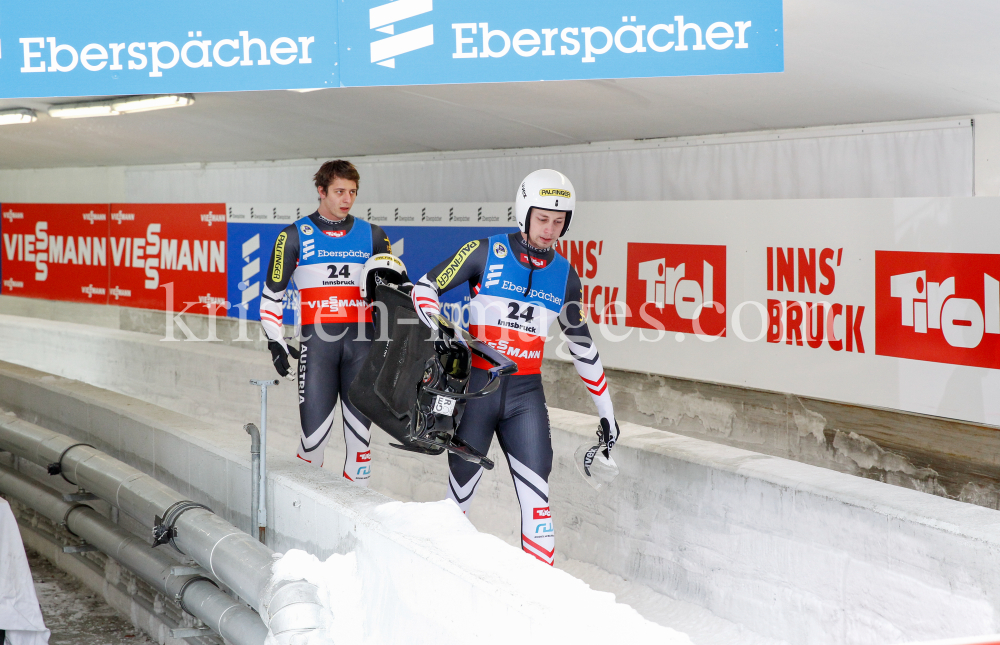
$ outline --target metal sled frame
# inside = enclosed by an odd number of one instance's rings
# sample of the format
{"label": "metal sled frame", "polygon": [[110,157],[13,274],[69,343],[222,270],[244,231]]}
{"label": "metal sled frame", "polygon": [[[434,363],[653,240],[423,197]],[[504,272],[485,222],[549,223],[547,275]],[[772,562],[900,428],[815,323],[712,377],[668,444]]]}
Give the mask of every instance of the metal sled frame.
{"label": "metal sled frame", "polygon": [[[441,454],[446,450],[464,459],[492,468],[494,463],[455,435],[467,401],[492,395],[499,388],[502,376],[515,373],[518,369],[514,362],[441,316],[434,316],[432,328],[421,323],[406,290],[380,284],[376,289],[379,314],[387,315],[385,331],[390,332],[375,339],[366,363],[350,388],[349,397],[355,407],[398,442],[389,445],[402,449],[427,454]],[[472,356],[477,356],[491,365],[485,385],[477,391],[467,392]],[[433,409],[437,397],[450,399],[456,402],[451,415],[435,413]]]}

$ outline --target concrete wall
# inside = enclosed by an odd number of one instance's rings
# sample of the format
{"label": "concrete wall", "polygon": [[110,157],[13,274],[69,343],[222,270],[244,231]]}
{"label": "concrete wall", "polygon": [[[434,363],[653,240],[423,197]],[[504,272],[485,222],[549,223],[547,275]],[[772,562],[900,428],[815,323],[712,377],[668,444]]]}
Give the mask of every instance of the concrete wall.
{"label": "concrete wall", "polygon": [[[618,419],[801,462],[1000,510],[1000,428],[899,412],[855,406],[785,394],[619,370],[608,369],[609,381]],[[161,312],[123,307],[69,303],[0,296],[0,314],[23,316],[153,334],[157,339],[166,337],[166,316]],[[549,405],[576,411],[593,411],[593,404],[570,363],[545,359],[542,371]],[[235,319],[218,319],[216,344],[266,350],[266,342],[254,322],[248,334],[253,342],[233,342],[239,335]],[[181,317],[197,338],[208,338],[207,317],[186,314]],[[246,379],[268,377],[270,368],[266,357],[254,359],[261,370],[245,372]],[[284,407],[281,418],[293,421],[281,431],[295,438],[295,410]],[[242,391],[239,408],[247,411],[252,392]],[[16,342],[30,348],[35,340],[27,333]],[[386,489],[397,495],[405,493],[400,482]],[[106,386],[127,392],[128,383],[112,383]],[[182,339],[184,334],[175,329],[174,336]]]}
{"label": "concrete wall", "polygon": [[[576,475],[570,459],[574,449],[592,436],[596,418],[551,408],[552,436],[556,458],[552,479],[552,506],[559,553],[695,605],[771,638],[809,643],[888,643],[994,632],[1000,627],[1000,512],[832,471],[627,423],[616,456],[623,473],[610,489],[596,494]],[[0,403],[55,429],[80,424],[103,449],[143,467],[193,498],[228,510],[231,521],[245,526],[246,492],[232,482],[246,480],[247,439],[237,427],[256,413],[256,394],[244,380],[270,366],[265,354],[203,344],[162,342],[142,334],[32,320],[28,334],[21,319],[1,318],[0,353],[53,372],[86,380],[198,415],[203,420],[186,419],[107,392],[7,365],[0,372]],[[302,546],[317,554],[341,552],[357,545],[359,522],[371,527],[372,492],[345,488],[333,473],[309,468],[272,448],[275,548]],[[376,432],[373,486],[402,500],[443,498],[443,460],[390,451]],[[517,516],[514,497],[502,461],[486,481],[470,516],[477,527],[510,540]],[[272,419],[291,449],[294,401],[282,397],[292,389],[278,387]],[[120,417],[109,436],[108,406]]]}

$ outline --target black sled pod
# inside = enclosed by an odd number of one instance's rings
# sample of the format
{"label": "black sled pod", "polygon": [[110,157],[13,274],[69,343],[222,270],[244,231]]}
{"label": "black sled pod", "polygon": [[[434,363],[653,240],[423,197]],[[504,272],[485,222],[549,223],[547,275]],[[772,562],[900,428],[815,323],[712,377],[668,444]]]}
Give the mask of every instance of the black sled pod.
{"label": "black sled pod", "polygon": [[[356,408],[400,443],[389,445],[405,450],[436,455],[446,450],[491,470],[494,464],[487,457],[455,436],[467,400],[489,396],[500,386],[500,376],[516,373],[517,367],[512,361],[441,316],[434,318],[438,329],[431,329],[420,321],[408,293],[393,286],[380,285],[376,287],[375,320],[376,337],[364,366],[350,387],[349,398]],[[491,364],[488,381],[480,391],[468,392],[472,355],[479,356]]]}

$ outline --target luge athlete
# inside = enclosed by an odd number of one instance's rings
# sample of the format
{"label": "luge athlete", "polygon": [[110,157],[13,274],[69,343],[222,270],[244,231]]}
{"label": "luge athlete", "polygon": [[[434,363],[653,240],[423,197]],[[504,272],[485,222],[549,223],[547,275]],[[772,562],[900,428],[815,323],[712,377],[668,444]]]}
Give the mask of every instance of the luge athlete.
{"label": "luge athlete", "polygon": [[[339,160],[324,163],[314,177],[320,201],[317,212],[286,227],[276,240],[261,300],[260,316],[276,370],[283,377],[290,372],[289,354],[298,359],[299,408],[302,432],[298,453],[300,459],[322,467],[325,446],[330,436],[338,395],[342,403],[343,429],[347,447],[343,476],[358,485],[367,486],[370,475],[370,421],[350,404],[346,393],[368,355],[373,335],[371,311],[359,293],[361,274],[366,261],[373,255],[392,252],[389,239],[379,226],[355,218],[349,214],[358,192],[359,173],[350,162]],[[282,334],[283,295],[293,276],[300,293],[302,330],[301,357],[286,344]]]}
{"label": "luge athlete", "polygon": [[[517,374],[504,377],[499,391],[486,398],[469,400],[456,435],[485,455],[495,432],[510,466],[521,510],[521,541],[523,550],[552,566],[554,557],[554,533],[548,498],[548,482],[553,456],[548,416],[540,372],[545,339],[552,322],[558,319],[578,372],[596,404],[604,429],[602,442],[609,450],[617,439],[618,429],[602,363],[586,322],[580,278],[565,258],[555,252],[554,243],[569,230],[575,206],[575,192],[568,178],[555,170],[541,170],[531,173],[519,187],[516,199],[516,214],[520,231],[472,241],[420,279],[412,292],[413,304],[424,323],[433,326],[430,316],[440,311],[439,295],[466,283],[470,290],[470,332],[519,364]],[[449,497],[467,512],[482,474],[482,467],[449,453]],[[474,358],[469,390],[481,388],[487,377],[480,359]]]}

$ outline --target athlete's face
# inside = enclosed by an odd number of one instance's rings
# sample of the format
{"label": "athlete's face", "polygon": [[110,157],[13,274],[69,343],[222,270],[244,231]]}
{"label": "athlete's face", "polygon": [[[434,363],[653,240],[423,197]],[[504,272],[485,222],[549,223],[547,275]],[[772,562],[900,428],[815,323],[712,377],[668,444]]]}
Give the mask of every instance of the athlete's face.
{"label": "athlete's face", "polygon": [[531,210],[529,233],[529,243],[536,248],[548,249],[557,241],[563,229],[566,213],[535,208]]}
{"label": "athlete's face", "polygon": [[326,190],[322,188],[317,188],[320,199],[319,214],[327,218],[339,220],[344,218],[349,214],[357,195],[357,185],[356,181],[336,177]]}

